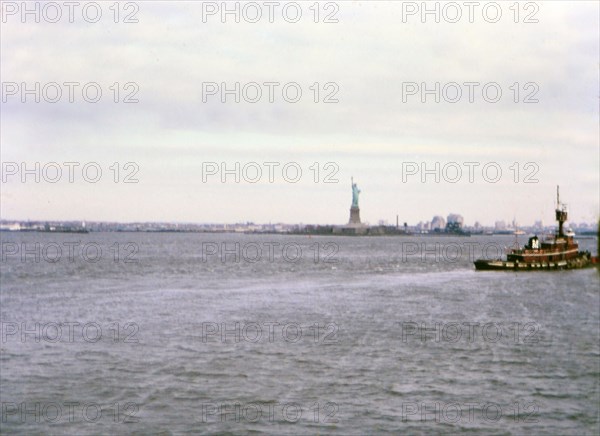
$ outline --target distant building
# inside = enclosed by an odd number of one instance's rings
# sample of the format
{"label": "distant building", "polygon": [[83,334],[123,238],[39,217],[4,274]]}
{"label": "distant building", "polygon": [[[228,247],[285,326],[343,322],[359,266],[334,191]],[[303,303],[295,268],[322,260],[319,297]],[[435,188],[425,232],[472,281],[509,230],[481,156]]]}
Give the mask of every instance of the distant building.
{"label": "distant building", "polygon": [[433,220],[432,218],[430,229],[434,231],[441,231],[445,229],[446,223],[443,217],[439,216],[434,216]]}
{"label": "distant building", "polygon": [[452,228],[450,229],[458,230],[462,229],[464,223],[464,219],[461,215],[457,214],[449,214],[447,218],[447,222],[446,227],[447,229]]}
{"label": "distant building", "polygon": [[505,222],[503,221],[496,221],[494,227],[496,231],[503,231],[507,230],[507,227]]}
{"label": "distant building", "polygon": [[5,231],[19,231],[21,230],[21,226],[20,223],[4,223],[0,224],[0,230]]}
{"label": "distant building", "polygon": [[447,223],[445,228],[446,232],[454,233],[455,232],[461,232],[463,226],[464,220],[462,216],[458,214],[449,214],[447,218]]}

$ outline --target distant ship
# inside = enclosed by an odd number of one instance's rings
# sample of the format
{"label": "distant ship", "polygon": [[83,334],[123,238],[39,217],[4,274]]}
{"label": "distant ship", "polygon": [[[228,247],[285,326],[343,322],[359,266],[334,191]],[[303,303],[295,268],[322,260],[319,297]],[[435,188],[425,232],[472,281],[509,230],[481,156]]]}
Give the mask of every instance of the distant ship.
{"label": "distant ship", "polygon": [[63,225],[51,226],[50,224],[46,223],[43,230],[37,230],[42,232],[57,233],[80,233],[82,234],[89,233],[89,231],[86,227],[85,222],[82,222],[81,226],[73,225]]}
{"label": "distant ship", "polygon": [[559,190],[557,186],[557,207],[555,211],[559,225],[557,233],[541,243],[537,235],[530,237],[527,244],[521,249],[513,249],[507,256],[507,260],[495,260],[479,259],[474,262],[476,270],[508,270],[515,271],[548,270],[584,268],[598,263],[598,257],[592,257],[590,252],[581,252],[573,237],[575,233],[563,231],[563,225],[567,220],[567,210],[566,205],[560,203]]}

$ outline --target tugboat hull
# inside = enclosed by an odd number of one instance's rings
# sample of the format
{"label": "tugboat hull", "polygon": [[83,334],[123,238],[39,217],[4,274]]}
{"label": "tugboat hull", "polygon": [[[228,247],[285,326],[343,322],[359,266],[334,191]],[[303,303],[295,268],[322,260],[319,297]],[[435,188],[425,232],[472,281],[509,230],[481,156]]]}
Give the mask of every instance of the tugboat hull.
{"label": "tugboat hull", "polygon": [[547,262],[529,262],[525,263],[521,262],[506,261],[500,260],[489,260],[481,259],[474,262],[476,270],[493,270],[516,271],[547,271],[552,270],[575,269],[585,268],[593,266],[594,264],[593,260],[585,253],[581,253],[576,257],[568,260],[564,260]]}

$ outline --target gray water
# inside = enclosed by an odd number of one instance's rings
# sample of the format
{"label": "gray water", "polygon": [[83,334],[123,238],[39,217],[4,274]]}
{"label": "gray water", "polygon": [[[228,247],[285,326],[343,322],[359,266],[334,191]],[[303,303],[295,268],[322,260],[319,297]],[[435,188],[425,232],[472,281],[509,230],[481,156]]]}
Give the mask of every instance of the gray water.
{"label": "gray water", "polygon": [[[501,246],[513,244],[515,237],[318,237],[269,235],[106,233],[78,234],[2,233],[1,291],[0,295],[2,330],[0,373],[3,434],[203,434],[226,433],[318,434],[456,434],[599,434],[599,273],[594,269],[560,272],[475,272],[472,262],[489,243]],[[230,251],[240,244],[240,254],[208,255],[225,243]],[[595,252],[596,239],[580,240],[581,247]],[[80,242],[69,257],[68,243]],[[30,249],[24,259],[13,250]],[[87,260],[78,251],[85,243]]]}

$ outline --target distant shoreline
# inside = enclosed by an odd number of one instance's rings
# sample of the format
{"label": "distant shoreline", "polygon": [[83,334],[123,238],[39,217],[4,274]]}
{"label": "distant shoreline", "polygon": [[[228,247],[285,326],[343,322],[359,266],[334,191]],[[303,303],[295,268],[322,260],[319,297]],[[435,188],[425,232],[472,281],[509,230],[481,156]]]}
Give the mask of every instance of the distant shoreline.
{"label": "distant shoreline", "polygon": [[[413,237],[459,237],[482,236],[515,236],[515,233],[502,232],[486,233],[480,232],[476,233],[470,232],[459,233],[441,232],[431,232],[427,233],[411,232],[385,232],[381,233],[377,232],[363,233],[340,233],[312,231],[291,231],[287,232],[267,231],[246,231],[224,230],[206,230],[184,229],[136,229],[76,230],[52,230],[30,229],[11,230],[7,229],[0,229],[1,233],[44,233],[79,234],[102,233],[195,233],[218,234],[237,234],[260,235],[283,235],[306,236],[390,236]],[[576,234],[576,237],[580,239],[595,239],[597,236],[595,231],[587,231]],[[534,232],[527,232],[524,234],[517,234],[516,236],[524,236],[536,233]],[[379,229],[375,227],[371,229]]]}

